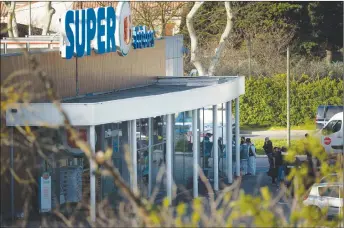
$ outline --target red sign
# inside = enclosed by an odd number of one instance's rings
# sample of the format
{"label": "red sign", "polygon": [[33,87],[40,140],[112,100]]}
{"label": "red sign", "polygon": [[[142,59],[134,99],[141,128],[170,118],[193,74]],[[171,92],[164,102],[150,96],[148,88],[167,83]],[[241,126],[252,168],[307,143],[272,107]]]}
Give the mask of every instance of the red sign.
{"label": "red sign", "polygon": [[331,138],[327,137],[325,137],[324,140],[324,144],[326,145],[330,145],[331,143]]}
{"label": "red sign", "polygon": [[49,178],[49,173],[43,173],[43,175],[42,176],[44,180],[45,178],[45,180]]}
{"label": "red sign", "polygon": [[[79,148],[76,145],[75,141],[71,139],[71,136],[69,132],[67,132],[67,137],[68,145],[72,148]],[[79,137],[86,142],[87,142],[87,129],[79,129],[78,134],[79,132]]]}

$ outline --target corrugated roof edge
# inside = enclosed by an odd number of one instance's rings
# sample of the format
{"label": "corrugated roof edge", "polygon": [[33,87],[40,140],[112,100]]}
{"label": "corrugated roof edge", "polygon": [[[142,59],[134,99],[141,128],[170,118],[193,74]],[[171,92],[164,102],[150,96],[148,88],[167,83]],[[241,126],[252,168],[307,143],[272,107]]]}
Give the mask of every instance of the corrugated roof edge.
{"label": "corrugated roof edge", "polygon": [[139,85],[131,87],[120,89],[111,90],[104,92],[98,92],[90,93],[82,95],[71,97],[69,97],[61,99],[61,102],[69,101],[70,100],[83,98],[89,96],[105,95],[108,94],[123,91],[132,89],[141,88],[156,84],[157,82],[157,80],[152,80],[147,84],[143,85]]}

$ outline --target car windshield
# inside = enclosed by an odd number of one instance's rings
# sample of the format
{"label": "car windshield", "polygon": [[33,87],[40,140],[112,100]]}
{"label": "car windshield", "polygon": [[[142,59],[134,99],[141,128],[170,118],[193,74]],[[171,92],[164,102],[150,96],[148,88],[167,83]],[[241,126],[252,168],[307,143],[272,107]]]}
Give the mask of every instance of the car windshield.
{"label": "car windshield", "polygon": [[329,106],[327,111],[326,114],[326,119],[330,119],[331,118],[336,114],[340,112],[343,112],[343,106]]}
{"label": "car windshield", "polygon": [[320,118],[324,118],[324,106],[319,106],[317,112],[317,118],[319,119]]}

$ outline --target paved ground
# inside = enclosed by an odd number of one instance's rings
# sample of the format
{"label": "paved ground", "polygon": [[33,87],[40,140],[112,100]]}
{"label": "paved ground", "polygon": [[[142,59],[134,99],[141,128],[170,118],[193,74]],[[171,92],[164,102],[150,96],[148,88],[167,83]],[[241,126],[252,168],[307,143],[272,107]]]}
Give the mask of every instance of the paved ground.
{"label": "paved ground", "polygon": [[[246,131],[241,131],[241,135],[246,137],[250,137],[254,139],[264,139],[265,137],[269,137],[272,139],[286,139],[287,137],[287,132],[286,130],[282,130],[264,131],[257,131],[251,130],[253,131],[248,130]],[[291,130],[291,139],[299,139],[304,138],[304,137],[306,133],[310,133],[312,131],[304,130]]]}
{"label": "paved ground", "polygon": [[[253,139],[264,139],[265,137],[269,137],[272,139],[286,139],[287,137],[287,130],[271,130],[265,131],[247,130],[241,130],[240,132],[240,136],[249,137]],[[303,130],[291,130],[291,139],[303,139],[306,133],[310,133],[313,131]],[[223,137],[224,143],[226,143],[226,129],[224,128],[219,127],[218,130],[219,137]],[[209,132],[212,133],[211,129]]]}
{"label": "paved ground", "polygon": [[[266,157],[257,158],[257,176],[244,176],[242,180],[241,187],[245,192],[245,193],[255,195],[259,194],[259,189],[264,186],[268,186],[271,192],[277,195],[277,191],[276,186],[271,185],[271,180],[266,173],[268,169],[268,161]],[[192,177],[192,157],[182,156],[177,156],[175,161],[176,167],[174,175],[176,182],[183,183],[185,182],[187,185],[186,177]],[[158,194],[156,201],[158,203],[166,196],[165,185],[163,184]],[[178,194],[177,201],[183,201],[190,202],[190,198],[182,194]],[[159,167],[159,163],[154,163],[153,173],[156,177]],[[290,212],[285,204],[281,204],[285,211],[285,216],[289,217]],[[39,223],[38,221],[34,221],[29,223],[29,227],[37,227]],[[158,160],[160,155],[160,154],[159,153],[155,155]],[[141,189],[145,188],[145,184],[142,184]],[[250,221],[244,219],[243,222],[247,223]],[[187,170],[187,172],[183,171],[182,166],[184,166],[184,170]],[[202,191],[202,189],[199,190]]]}

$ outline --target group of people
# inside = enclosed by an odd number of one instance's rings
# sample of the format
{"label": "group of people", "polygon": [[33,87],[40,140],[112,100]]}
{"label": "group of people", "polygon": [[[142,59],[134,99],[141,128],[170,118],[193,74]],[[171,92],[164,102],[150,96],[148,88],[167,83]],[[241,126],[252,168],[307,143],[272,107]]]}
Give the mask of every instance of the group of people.
{"label": "group of people", "polygon": [[[278,148],[280,147],[273,147],[272,141],[267,137],[266,136],[263,148],[268,158],[269,164],[269,169],[268,174],[272,179],[272,184],[276,184],[279,188],[280,183],[283,181],[285,173],[286,173],[286,166],[283,157],[283,153],[286,153],[287,151],[286,147]],[[277,183],[276,181],[277,178]]]}
{"label": "group of people", "polygon": [[[256,153],[256,149],[250,138],[241,137],[240,148],[240,170],[242,175],[256,175],[256,159],[257,155]],[[232,153],[233,157],[232,156],[233,168],[233,172],[236,176],[235,172],[236,162],[236,153]]]}

